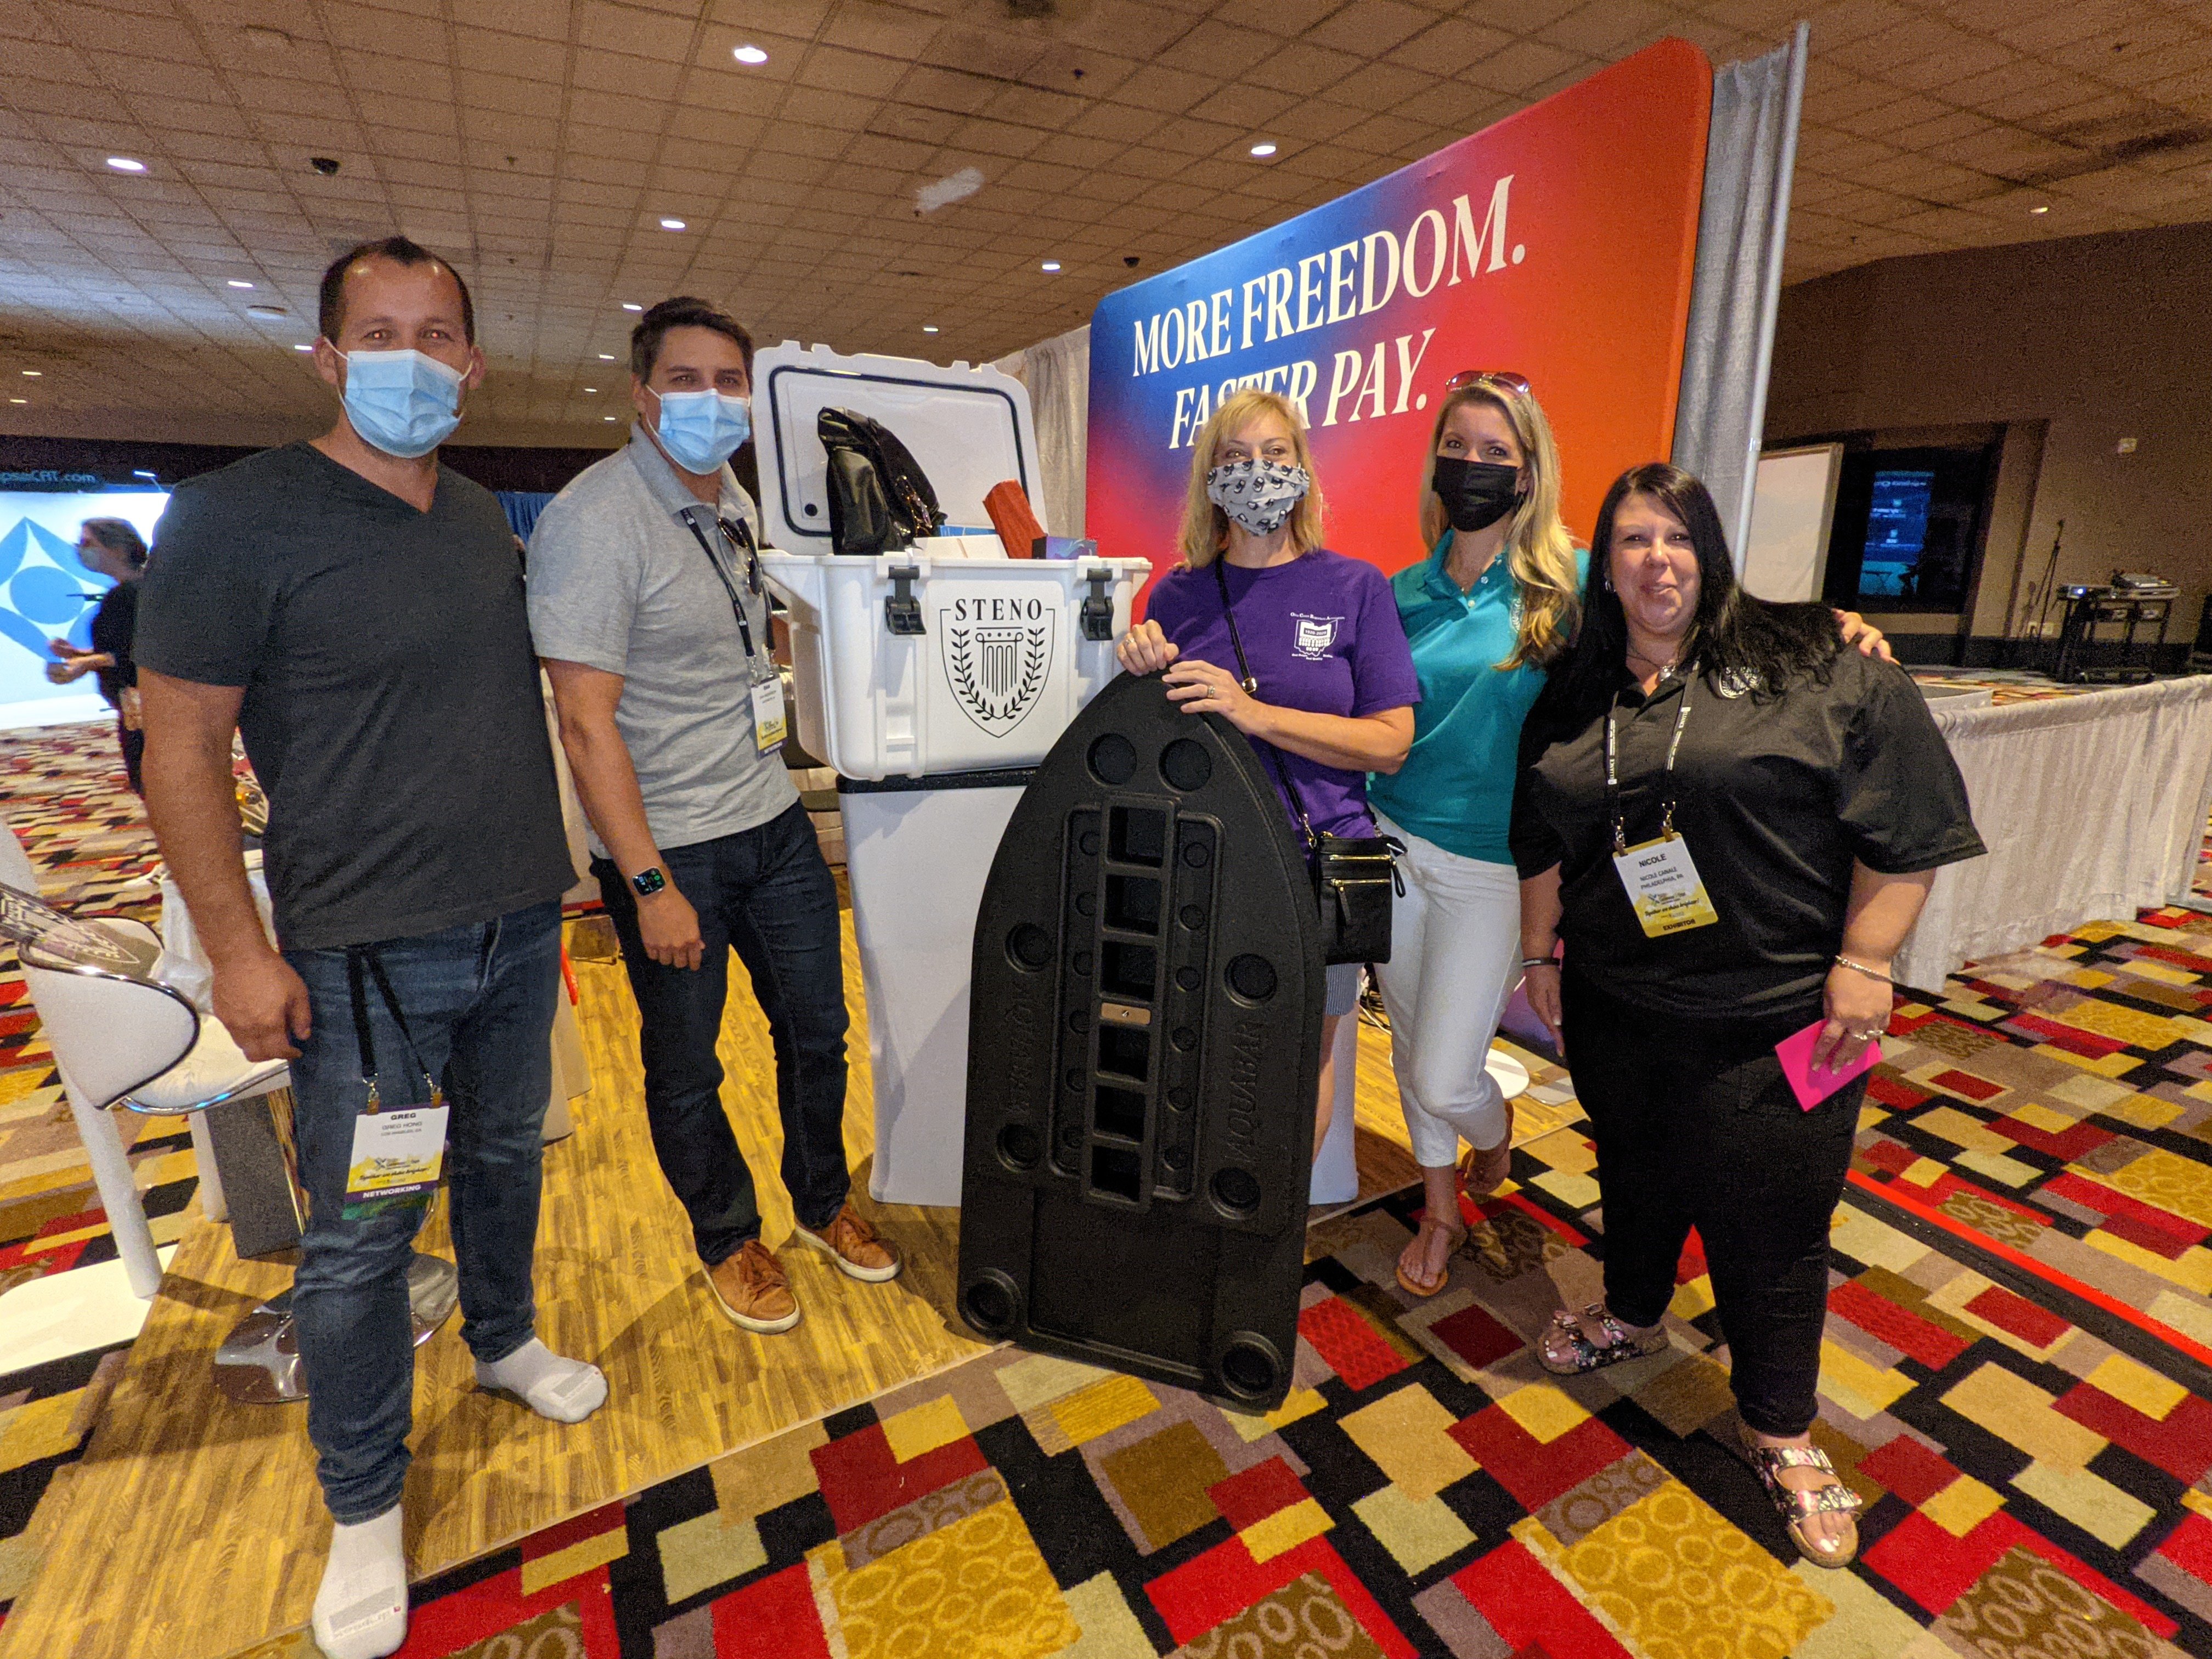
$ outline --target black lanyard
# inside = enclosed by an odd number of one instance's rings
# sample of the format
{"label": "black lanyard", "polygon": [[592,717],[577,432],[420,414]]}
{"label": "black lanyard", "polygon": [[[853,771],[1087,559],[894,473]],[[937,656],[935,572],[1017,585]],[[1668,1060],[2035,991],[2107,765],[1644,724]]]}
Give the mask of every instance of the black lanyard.
{"label": "black lanyard", "polygon": [[[745,655],[750,666],[757,654],[747,614],[738,590],[696,520],[687,512],[679,514],[702,550],[729,598],[738,623]],[[757,597],[762,592],[757,550],[748,525],[741,519],[734,523],[717,514],[716,523],[720,533],[735,545],[744,549],[747,556],[747,581],[750,590]]]}
{"label": "black lanyard", "polygon": [[[1613,832],[1613,848],[1616,855],[1627,851],[1617,767],[1617,696],[1607,714],[1605,748],[1607,806]],[[1668,750],[1662,783],[1662,817],[1661,833],[1662,838],[1673,836],[1676,799],[1674,781],[1675,761],[1689,714],[1693,681],[1686,679],[1682,683],[1680,705]]]}
{"label": "black lanyard", "polygon": [[420,1056],[379,953],[374,947],[355,946],[347,950],[347,965],[351,1007],[362,1065],[362,1077],[369,1091],[368,1109],[373,1113],[379,1109],[379,1076],[364,983],[364,969],[374,981],[384,1004],[398,1030],[409,1059],[422,1074],[430,1103],[439,1100],[440,1090]]}
{"label": "black lanyard", "polygon": [[[1224,556],[1218,551],[1212,563],[1234,653],[1237,660],[1240,686],[1248,696],[1256,696],[1259,684],[1251,672],[1242,642],[1223,566]],[[1311,857],[1320,841],[1311,823],[1301,794],[1275,746],[1254,738],[1249,741],[1266,751],[1296,814]]]}

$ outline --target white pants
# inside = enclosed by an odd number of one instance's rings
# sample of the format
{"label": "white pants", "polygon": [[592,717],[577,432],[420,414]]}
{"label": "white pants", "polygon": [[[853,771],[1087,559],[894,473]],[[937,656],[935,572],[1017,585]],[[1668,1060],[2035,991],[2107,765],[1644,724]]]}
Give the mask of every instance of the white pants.
{"label": "white pants", "polygon": [[1510,1120],[1503,1091],[1485,1070],[1487,1054],[1506,1002],[1520,979],[1520,883],[1514,867],[1461,857],[1379,817],[1381,830],[1404,842],[1408,852],[1400,861],[1407,891],[1394,905],[1391,961],[1375,969],[1391,1025],[1394,1070],[1416,1161],[1425,1169],[1455,1164],[1462,1139],[1479,1148],[1496,1146],[1508,1133]]}

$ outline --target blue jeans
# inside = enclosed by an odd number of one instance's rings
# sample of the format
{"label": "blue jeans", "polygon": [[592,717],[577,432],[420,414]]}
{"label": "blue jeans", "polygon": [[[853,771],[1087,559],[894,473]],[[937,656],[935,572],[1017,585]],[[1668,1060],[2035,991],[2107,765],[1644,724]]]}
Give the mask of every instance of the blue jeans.
{"label": "blue jeans", "polygon": [[[465,1340],[477,1359],[492,1363],[520,1348],[533,1334],[532,1259],[539,1206],[542,1123],[550,1094],[550,1030],[560,985],[560,906],[550,900],[497,919],[375,945],[423,1066],[441,1079],[450,1112],[446,1170]],[[311,1205],[293,1291],[298,1345],[309,1383],[308,1428],[328,1508],[340,1523],[360,1523],[398,1503],[408,1466],[414,1354],[405,1273],[424,1208],[412,1206],[356,1221],[342,1215],[355,1124],[368,1099],[343,948],[285,952],[311,994],[313,1030],[291,1066],[299,1173]],[[397,1026],[370,979],[365,998],[385,1105],[417,1103],[424,1091]]]}
{"label": "blue jeans", "polygon": [[799,1224],[818,1231],[836,1218],[850,1189],[843,1140],[848,1032],[836,890],[805,811],[796,803],[775,819],[750,830],[660,854],[670,879],[696,910],[705,953],[697,970],[656,963],[644,952],[634,894],[612,862],[593,861],[641,1016],[641,1046],[648,1124],[661,1170],[690,1216],[700,1258],[711,1268],[759,1236],[763,1228],[753,1179],[719,1097],[724,1072],[716,1053],[726,994],[728,952],[736,950],[772,1035],[783,1141],[781,1175]]}

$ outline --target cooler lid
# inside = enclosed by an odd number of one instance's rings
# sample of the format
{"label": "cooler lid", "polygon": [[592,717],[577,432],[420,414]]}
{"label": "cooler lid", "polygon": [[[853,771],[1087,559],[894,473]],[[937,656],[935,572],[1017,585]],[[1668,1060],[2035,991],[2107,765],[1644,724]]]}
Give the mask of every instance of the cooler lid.
{"label": "cooler lid", "polygon": [[825,453],[816,433],[818,411],[829,405],[873,417],[899,437],[928,477],[948,520],[945,534],[991,531],[983,496],[999,482],[1019,481],[1042,520],[1042,480],[1028,392],[1019,381],[994,368],[874,355],[842,356],[827,347],[788,342],[757,352],[753,372],[756,443],[766,544],[793,553],[831,553]]}

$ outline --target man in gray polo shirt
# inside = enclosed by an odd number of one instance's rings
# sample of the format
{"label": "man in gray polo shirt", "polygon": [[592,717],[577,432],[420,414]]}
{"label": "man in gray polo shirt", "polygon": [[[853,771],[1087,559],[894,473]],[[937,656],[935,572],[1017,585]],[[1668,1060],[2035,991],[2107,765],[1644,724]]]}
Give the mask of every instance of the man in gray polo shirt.
{"label": "man in gray polo shirt", "polygon": [[749,434],[752,341],[739,324],[703,301],[678,297],[646,312],[631,335],[632,397],[638,417],[627,448],[587,469],[544,508],[529,545],[527,579],[531,632],[553,684],[562,741],[592,832],[593,863],[639,1006],[648,1121],[662,1171],[688,1212],[711,1290],[732,1321],[762,1334],[789,1330],[800,1315],[783,1269],[764,1243],[754,1183],[719,1098],[723,1071],[716,1054],[732,948],[743,962],[772,1032],[784,1143],[781,1171],[799,1223],[794,1240],[826,1251],[846,1275],[872,1283],[896,1277],[901,1260],[851,1207],[843,1134],[847,1032],[836,890],[779,753],[784,720],[756,556],[757,514],[726,463]]}

